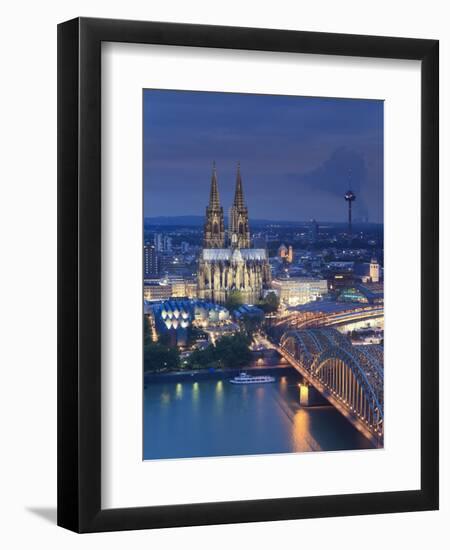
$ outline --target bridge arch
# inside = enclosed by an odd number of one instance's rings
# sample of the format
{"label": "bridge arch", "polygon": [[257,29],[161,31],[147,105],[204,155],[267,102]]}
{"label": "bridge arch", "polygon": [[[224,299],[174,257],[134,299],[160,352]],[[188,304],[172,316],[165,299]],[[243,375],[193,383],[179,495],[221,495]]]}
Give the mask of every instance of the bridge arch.
{"label": "bridge arch", "polygon": [[316,357],[310,369],[312,376],[316,378],[334,394],[353,412],[372,426],[376,427],[383,423],[383,409],[382,402],[379,398],[379,392],[370,379],[374,373],[368,372],[362,363],[358,352],[353,353],[345,349],[332,347],[324,351]]}
{"label": "bridge arch", "polygon": [[294,360],[298,362],[312,382],[316,382],[337,401],[343,408],[366,424],[369,430],[378,435],[382,435],[384,414],[383,387],[384,380],[383,371],[383,347],[378,345],[360,346],[353,346],[348,338],[335,329],[328,327],[318,329],[292,330],[285,332],[280,341],[280,346]]}

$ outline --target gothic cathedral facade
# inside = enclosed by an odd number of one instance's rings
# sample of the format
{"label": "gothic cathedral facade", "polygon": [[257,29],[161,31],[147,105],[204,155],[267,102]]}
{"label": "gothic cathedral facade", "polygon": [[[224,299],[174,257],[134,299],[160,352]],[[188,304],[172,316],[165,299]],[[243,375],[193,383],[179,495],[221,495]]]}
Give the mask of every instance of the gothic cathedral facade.
{"label": "gothic cathedral facade", "polygon": [[244,303],[253,304],[262,297],[263,289],[270,286],[271,276],[267,250],[252,248],[251,244],[248,211],[244,199],[242,180],[239,165],[237,171],[235,194],[233,204],[230,210],[228,224],[228,231],[225,232],[223,208],[220,203],[216,169],[214,164],[212,174],[210,196],[205,218],[203,246],[199,259],[197,282],[199,298],[218,303],[224,303],[232,291],[238,291]]}

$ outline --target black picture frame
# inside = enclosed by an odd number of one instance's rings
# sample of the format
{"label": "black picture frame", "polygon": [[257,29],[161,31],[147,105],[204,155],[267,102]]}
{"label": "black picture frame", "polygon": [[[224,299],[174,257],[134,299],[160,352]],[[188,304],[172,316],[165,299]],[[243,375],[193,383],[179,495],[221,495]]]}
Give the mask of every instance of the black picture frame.
{"label": "black picture frame", "polygon": [[[77,532],[89,532],[245,522],[430,510],[438,509],[438,431],[438,169],[439,114],[438,109],[438,40],[366,36],[154,22],[78,18],[58,25],[58,525]],[[101,45],[103,41],[318,54],[421,60],[421,437],[421,490],[226,502],[128,508],[101,510],[101,148]]]}

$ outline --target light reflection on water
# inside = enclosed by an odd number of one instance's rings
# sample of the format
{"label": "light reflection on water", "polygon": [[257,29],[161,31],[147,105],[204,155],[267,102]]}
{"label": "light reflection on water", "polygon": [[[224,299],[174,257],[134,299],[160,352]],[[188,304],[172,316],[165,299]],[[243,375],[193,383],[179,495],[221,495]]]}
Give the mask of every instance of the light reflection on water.
{"label": "light reflection on water", "polygon": [[170,401],[171,396],[169,392],[165,391],[161,393],[161,402],[163,405],[167,405],[171,402]]}
{"label": "light reflection on water", "polygon": [[310,415],[304,409],[300,409],[295,414],[293,418],[292,443],[295,452],[305,452],[310,450],[317,451],[323,450],[311,434]]}
{"label": "light reflection on water", "polygon": [[175,388],[176,393],[176,397],[177,399],[181,399],[183,394],[183,387],[182,383],[177,383],[176,386],[176,390]]}
{"label": "light reflection on water", "polygon": [[227,380],[212,380],[148,383],[144,392],[144,459],[260,454],[370,448],[371,444],[331,406],[302,408],[299,403],[298,376],[280,376],[275,383],[258,385],[233,385]]}
{"label": "light reflection on water", "polygon": [[198,382],[194,382],[192,386],[192,400],[194,403],[198,403],[199,397],[199,384]]}

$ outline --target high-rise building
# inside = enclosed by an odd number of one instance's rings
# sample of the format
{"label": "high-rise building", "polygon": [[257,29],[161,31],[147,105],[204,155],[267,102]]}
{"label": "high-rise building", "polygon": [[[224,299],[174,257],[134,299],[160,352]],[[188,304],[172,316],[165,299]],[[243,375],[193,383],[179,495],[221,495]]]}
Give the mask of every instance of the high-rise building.
{"label": "high-rise building", "polygon": [[318,237],[318,224],[315,219],[312,219],[310,223],[309,232],[309,239],[311,243],[315,243],[317,241]]}
{"label": "high-rise building", "polygon": [[154,236],[154,245],[157,252],[163,252],[163,235],[160,233],[155,233]]}
{"label": "high-rise building", "polygon": [[376,258],[372,258],[371,263],[370,261],[369,273],[370,279],[372,283],[376,283],[379,282],[380,278],[380,266]]}
{"label": "high-rise building", "polygon": [[158,256],[155,245],[148,245],[148,244],[144,246],[144,255],[143,259],[144,263],[144,278],[151,277],[155,277],[159,274]]}
{"label": "high-rise building", "polygon": [[225,237],[223,229],[223,209],[220,204],[215,165],[213,169],[209,204],[206,210],[206,219],[204,229],[204,246],[199,258],[198,275],[198,297],[216,302],[225,302],[231,292],[238,291],[245,303],[253,303],[261,297],[263,289],[269,286],[271,277],[267,249],[251,248],[248,215],[248,211],[244,201],[242,181],[239,164],[238,166],[235,194],[229,221],[229,244],[225,247]]}
{"label": "high-rise building", "polygon": [[163,233],[155,233],[154,236],[154,245],[156,249],[157,252],[171,252],[172,250],[172,239],[170,236],[162,234]]}
{"label": "high-rise building", "polygon": [[163,240],[163,244],[164,252],[172,252],[172,238],[169,236],[165,235]]}

